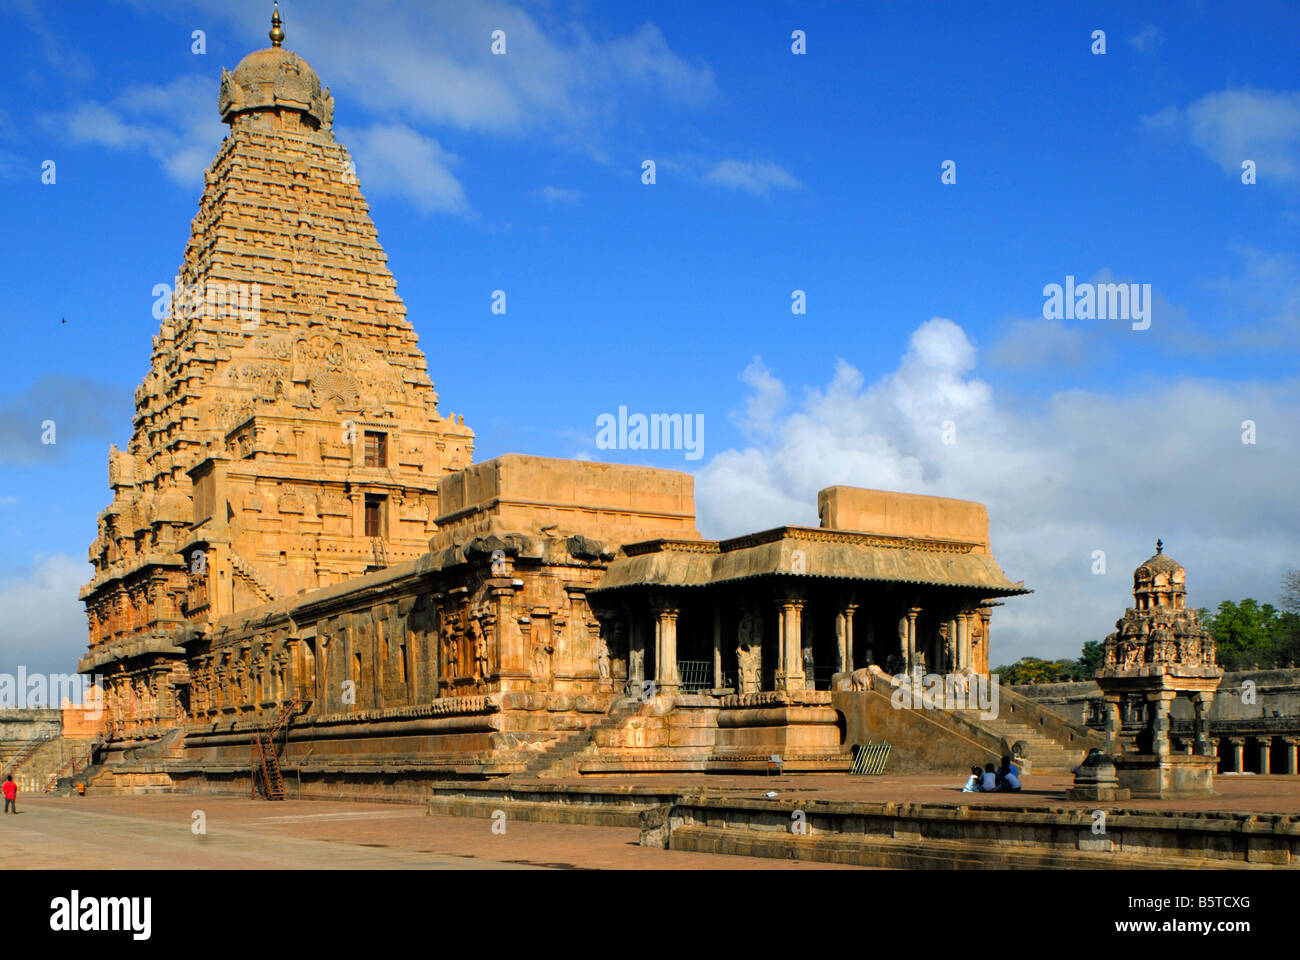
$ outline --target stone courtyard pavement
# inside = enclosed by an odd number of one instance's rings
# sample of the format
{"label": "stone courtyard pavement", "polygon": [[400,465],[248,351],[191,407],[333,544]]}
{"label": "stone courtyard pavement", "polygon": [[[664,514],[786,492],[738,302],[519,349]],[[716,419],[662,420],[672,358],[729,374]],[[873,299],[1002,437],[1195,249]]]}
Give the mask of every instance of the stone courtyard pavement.
{"label": "stone courtyard pavement", "polygon": [[[667,851],[637,846],[639,830],[508,821],[504,835],[493,834],[491,821],[427,815],[422,805],[303,800],[272,803],[240,797],[186,794],[121,797],[19,797],[19,814],[0,817],[0,869],[458,869],[769,869],[855,869],[826,864],[757,860],[745,857]],[[194,812],[202,810],[206,819],[206,835],[196,837],[191,828]]]}
{"label": "stone courtyard pavement", "polygon": [[1139,799],[1107,804],[1090,801],[1068,801],[1065,796],[1073,781],[1071,774],[1024,775],[1024,789],[1018,793],[966,794],[960,791],[966,778],[959,774],[910,774],[854,777],[841,774],[812,774],[775,777],[751,776],[665,776],[647,775],[556,780],[567,785],[669,787],[679,789],[702,789],[731,796],[756,797],[775,790],[780,798],[880,803],[903,802],[1051,808],[1099,808],[1198,812],[1227,811],[1261,814],[1300,814],[1300,776],[1216,775],[1214,784],[1215,796],[1175,800]]}
{"label": "stone courtyard pavement", "polygon": [[[20,796],[20,814],[0,816],[0,869],[247,869],[270,868],[321,869],[845,869],[831,864],[669,851],[638,846],[638,829],[508,821],[503,835],[493,834],[490,820],[427,815],[422,804],[295,800],[274,803],[233,796],[198,794],[160,794],[123,797],[82,797]],[[931,803],[1055,808],[1099,806],[1065,801],[1070,776],[1028,776],[1020,794],[962,794],[952,775],[844,776],[646,776],[549,781],[593,787],[621,785],[704,790],[736,796],[761,796],[772,790],[782,799]],[[1136,809],[1300,814],[1300,777],[1219,776],[1214,797],[1178,801],[1136,800],[1106,806]],[[191,829],[195,811],[203,811],[207,833],[197,836]]]}

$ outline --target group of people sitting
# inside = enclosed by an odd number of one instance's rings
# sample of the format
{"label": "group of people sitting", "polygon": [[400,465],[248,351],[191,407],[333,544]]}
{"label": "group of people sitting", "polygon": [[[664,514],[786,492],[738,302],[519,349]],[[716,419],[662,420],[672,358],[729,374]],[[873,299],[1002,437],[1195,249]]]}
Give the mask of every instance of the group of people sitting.
{"label": "group of people sitting", "polygon": [[1021,785],[1018,769],[1011,763],[1011,757],[1004,755],[1001,759],[1001,766],[996,769],[992,763],[985,764],[982,770],[978,765],[972,766],[971,775],[961,792],[982,792],[1021,791]]}

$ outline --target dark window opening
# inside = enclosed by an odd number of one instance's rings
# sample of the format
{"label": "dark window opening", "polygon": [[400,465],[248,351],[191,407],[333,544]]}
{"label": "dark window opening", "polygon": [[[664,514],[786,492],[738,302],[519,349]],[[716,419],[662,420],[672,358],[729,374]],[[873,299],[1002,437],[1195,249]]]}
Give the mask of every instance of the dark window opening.
{"label": "dark window opening", "polygon": [[373,432],[367,431],[364,436],[364,465],[368,467],[387,467],[387,435],[381,432]]}
{"label": "dark window opening", "polygon": [[383,518],[383,497],[367,495],[365,499],[365,536],[374,538],[383,536],[382,524]]}

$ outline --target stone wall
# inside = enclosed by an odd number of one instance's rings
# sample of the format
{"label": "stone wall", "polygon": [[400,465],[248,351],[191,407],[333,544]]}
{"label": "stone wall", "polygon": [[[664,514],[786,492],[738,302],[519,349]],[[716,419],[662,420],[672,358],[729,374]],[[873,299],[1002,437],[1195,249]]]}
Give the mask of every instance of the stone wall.
{"label": "stone wall", "polygon": [[0,709],[0,742],[30,741],[45,736],[58,736],[61,731],[61,719],[59,709]]}
{"label": "stone wall", "polygon": [[[1272,717],[1274,710],[1283,718],[1300,718],[1300,669],[1287,669],[1240,671],[1225,673],[1217,691],[1211,711],[1211,722]],[[1094,681],[1065,683],[1016,685],[1009,688],[1064,714],[1077,723],[1085,723],[1088,701],[1101,698],[1101,690]],[[1173,717],[1177,720],[1190,720],[1194,717],[1191,704],[1180,698],[1173,704]],[[1242,697],[1245,692],[1252,689],[1253,684],[1253,703],[1246,702]]]}

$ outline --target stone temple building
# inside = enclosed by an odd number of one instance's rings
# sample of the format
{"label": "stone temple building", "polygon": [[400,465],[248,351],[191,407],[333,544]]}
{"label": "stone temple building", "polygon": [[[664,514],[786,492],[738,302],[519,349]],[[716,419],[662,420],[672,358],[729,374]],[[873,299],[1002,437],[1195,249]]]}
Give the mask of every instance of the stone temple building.
{"label": "stone temple building", "polygon": [[89,619],[89,649],[79,668],[103,680],[110,757],[167,756],[174,773],[220,781],[249,777],[249,740],[279,721],[284,758],[344,777],[540,773],[571,769],[580,750],[583,772],[756,769],[778,752],[789,769],[844,769],[848,762],[843,716],[831,706],[832,675],[865,667],[988,673],[991,614],[998,599],[1028,592],[1005,576],[990,552],[987,512],[977,503],[835,486],[818,494],[819,527],[785,526],[728,540],[704,540],[696,529],[692,476],[676,471],[515,455],[474,463],[474,435],[459,416],[444,415],[346,150],[333,136],[333,99],[307,62],[285,48],[277,13],[271,44],[222,75],[217,108],[230,131],[209,168],[168,316],[155,337],[151,367],[137,391],[133,436],[108,462],[112,497],[89,553],[95,575],[82,592]]}

